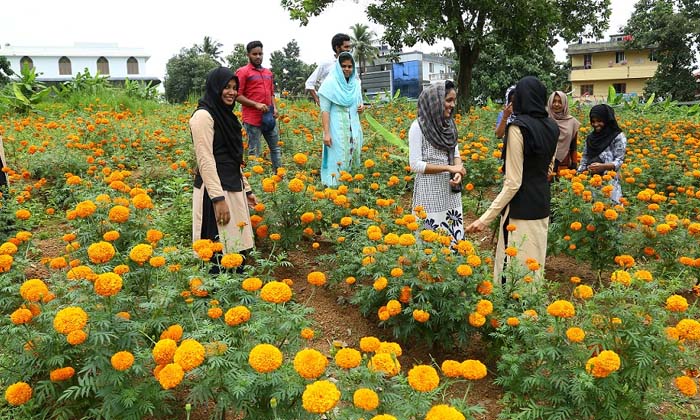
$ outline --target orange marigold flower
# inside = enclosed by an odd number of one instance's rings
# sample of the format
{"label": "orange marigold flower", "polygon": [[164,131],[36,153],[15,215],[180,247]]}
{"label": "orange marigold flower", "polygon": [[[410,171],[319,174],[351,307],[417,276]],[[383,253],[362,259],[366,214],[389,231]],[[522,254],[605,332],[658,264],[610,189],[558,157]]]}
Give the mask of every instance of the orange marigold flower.
{"label": "orange marigold flower", "polygon": [[148,242],[152,243],[156,243],[161,240],[164,236],[163,232],[153,229],[148,229],[146,233],[146,237]]}
{"label": "orange marigold flower", "polygon": [[20,295],[26,300],[32,302],[38,302],[50,294],[47,286],[42,280],[38,279],[31,279],[24,282],[20,287]]}
{"label": "orange marigold flower", "polygon": [[673,312],[682,312],[686,311],[688,307],[688,303],[686,299],[682,296],[678,295],[673,295],[668,297],[666,301],[666,309]]}
{"label": "orange marigold flower", "polygon": [[312,272],[307,275],[307,281],[311,284],[319,287],[325,285],[326,281],[326,277],[324,273],[316,271]]}
{"label": "orange marigold flower", "polygon": [[155,257],[151,257],[148,261],[150,266],[157,268],[164,266],[166,264],[166,260],[165,257],[161,256],[153,256]]}
{"label": "orange marigold flower", "polygon": [[19,308],[13,312],[10,316],[12,323],[16,325],[21,325],[26,324],[30,322],[34,316],[30,310],[26,308]]}
{"label": "orange marigold flower", "polygon": [[57,312],[54,318],[53,323],[54,329],[58,332],[64,334],[68,334],[74,331],[84,328],[88,320],[88,315],[81,307],[67,307]]}
{"label": "orange marigold flower", "polygon": [[58,382],[67,380],[73,377],[75,373],[75,369],[72,367],[64,367],[62,368],[55,369],[50,372],[50,380],[53,382]]}
{"label": "orange marigold flower", "polygon": [[486,367],[481,361],[468,359],[461,363],[461,367],[462,375],[465,379],[474,380],[478,380],[483,378],[487,375],[487,371]]}
{"label": "orange marigold flower", "polygon": [[130,212],[129,208],[121,205],[115,205],[109,212],[108,217],[110,221],[117,223],[122,223],[126,222],[129,218]]}
{"label": "orange marigold flower", "polygon": [[132,353],[125,351],[121,351],[114,354],[111,358],[111,363],[113,368],[118,371],[123,371],[129,369],[133,364],[135,359]]}
{"label": "orange marigold flower", "polygon": [[507,317],[506,323],[508,326],[515,327],[519,325],[520,324],[520,320],[516,317],[509,317],[508,319]]}
{"label": "orange marigold flower", "polygon": [[161,368],[158,372],[157,378],[163,389],[171,389],[177,386],[183,380],[184,376],[184,370],[179,364],[175,363],[170,363]]}
{"label": "orange marigold flower", "polygon": [[182,338],[183,332],[183,328],[179,324],[170,325],[166,330],[161,333],[160,340],[168,338],[172,339],[177,342]]}
{"label": "orange marigold flower", "polygon": [[221,260],[221,264],[224,268],[229,269],[236,268],[242,265],[244,260],[243,255],[236,253],[230,253],[222,256]]}
{"label": "orange marigold flower", "polygon": [[153,253],[153,249],[151,245],[147,244],[138,244],[132,248],[129,254],[129,258],[133,261],[141,265],[148,261],[151,257]]}
{"label": "orange marigold flower", "polygon": [[113,242],[119,239],[120,238],[120,234],[118,231],[114,230],[110,230],[110,231],[104,233],[103,236],[104,241]]}
{"label": "orange marigold flower", "polygon": [[408,375],[408,384],[415,390],[421,392],[429,392],[435,389],[439,384],[439,377],[437,371],[432,366],[424,365],[418,365],[409,370]]}
{"label": "orange marigold flower", "polygon": [[381,372],[388,376],[388,377],[392,377],[399,373],[401,366],[400,364],[394,355],[389,353],[377,353],[372,357],[368,363],[368,368],[373,371]]}
{"label": "orange marigold flower", "polygon": [[425,420],[465,420],[465,417],[460,411],[453,407],[445,404],[439,404],[432,407],[431,408],[426,415]]}
{"label": "orange marigold flower", "polygon": [[608,350],[604,350],[597,356],[590,358],[586,364],[586,371],[590,373],[597,378],[603,378],[608,376],[615,371],[619,370],[621,362],[619,356],[614,351]]}
{"label": "orange marigold flower", "polygon": [[423,323],[427,322],[428,321],[430,317],[430,313],[426,311],[419,309],[415,309],[412,313],[413,318],[418,322]]}
{"label": "orange marigold flower", "polygon": [[173,356],[173,361],[181,366],[185,372],[189,371],[201,365],[205,357],[205,350],[204,346],[194,339],[185,339],[180,344]]}
{"label": "orange marigold flower", "polygon": [[468,318],[469,324],[473,326],[474,327],[478,328],[484,325],[486,321],[485,317],[477,312],[473,312],[471,313],[470,313]]}
{"label": "orange marigold flower", "polygon": [[611,275],[611,282],[618,283],[620,283],[628,287],[631,283],[631,276],[627,271],[621,270],[615,270]]}
{"label": "orange marigold flower", "polygon": [[462,367],[461,363],[454,360],[449,360],[449,359],[442,362],[441,369],[445,376],[455,378],[453,377],[458,377],[462,376]]}
{"label": "orange marigold flower", "polygon": [[231,326],[235,326],[247,321],[250,319],[251,313],[247,307],[243,306],[237,306],[228,310],[225,315],[225,321],[227,325]]}
{"label": "orange marigold flower", "polygon": [[375,280],[373,284],[373,288],[377,291],[380,291],[386,288],[388,284],[388,279],[385,277],[379,277],[379,278]]}
{"label": "orange marigold flower", "polygon": [[285,303],[289,301],[292,297],[292,290],[286,283],[277,281],[273,281],[268,283],[263,286],[260,295],[261,299],[268,302],[273,303]]}
{"label": "orange marigold flower", "polygon": [[122,288],[123,283],[122,278],[118,275],[112,272],[106,272],[98,275],[94,283],[94,290],[98,295],[107,297],[116,295]]}
{"label": "orange marigold flower", "polygon": [[378,407],[379,403],[379,397],[376,392],[370,389],[366,388],[359,388],[354,392],[353,397],[353,403],[355,407],[362,409],[366,411],[370,411],[374,410]]}
{"label": "orange marigold flower", "polygon": [[351,369],[356,367],[360,365],[362,358],[361,354],[358,350],[351,348],[342,348],[336,353],[335,357],[335,361],[336,365],[343,369]]}
{"label": "orange marigold flower", "polygon": [[372,336],[368,336],[360,339],[360,349],[364,352],[374,352],[380,347],[381,341],[377,338]]}
{"label": "orange marigold flower", "polygon": [[251,292],[259,290],[262,287],[263,283],[261,279],[256,277],[249,277],[251,278],[246,278],[242,283],[242,288],[247,291]]}
{"label": "orange marigold flower", "polygon": [[309,328],[303,328],[300,333],[300,336],[305,339],[308,340],[309,340],[313,339],[315,334],[314,330],[313,330]]}
{"label": "orange marigold flower", "polygon": [[258,344],[249,352],[248,362],[253,369],[260,373],[268,373],[274,371],[280,367],[283,361],[283,354],[278,348],[270,344]]}
{"label": "orange marigold flower", "polygon": [[314,349],[305,348],[299,351],[295,356],[293,362],[294,368],[300,376],[306,379],[315,379],[321,376],[325,371],[328,364],[327,358],[320,352]]}
{"label": "orange marigold flower", "polygon": [[166,339],[162,339],[157,342],[152,350],[152,356],[156,364],[160,365],[164,365],[173,362],[173,358],[178,346],[176,341],[167,337]]}
{"label": "orange marigold flower", "polygon": [[573,294],[576,298],[583,299],[588,299],[592,297],[594,293],[592,288],[590,286],[584,285],[579,285],[574,289]]}
{"label": "orange marigold flower", "polygon": [[508,246],[505,250],[505,253],[506,255],[511,257],[515,257],[517,254],[518,253],[517,248]]}
{"label": "orange marigold flower", "polygon": [[68,343],[74,346],[84,343],[87,338],[88,337],[86,332],[82,330],[78,329],[80,330],[74,330],[67,334],[66,339]]}
{"label": "orange marigold flower", "polygon": [[486,296],[491,294],[493,290],[493,284],[489,281],[482,281],[477,287],[477,292],[482,295]]}
{"label": "orange marigold flower", "polygon": [[20,209],[15,212],[15,216],[17,219],[24,220],[28,220],[31,216],[31,214],[28,210],[24,209]]}
{"label": "orange marigold flower", "polygon": [[572,303],[566,300],[556,300],[547,307],[547,312],[551,315],[556,317],[567,318],[572,318],[575,314],[575,309]]}
{"label": "orange marigold flower", "polygon": [[8,387],[5,393],[5,398],[8,403],[13,406],[19,406],[24,404],[28,402],[32,397],[33,391],[30,385],[24,382],[16,382]]}
{"label": "orange marigold flower", "polygon": [[697,391],[697,385],[695,381],[691,378],[684,375],[674,379],[674,383],[681,393],[687,396],[691,397],[696,395]]}
{"label": "orange marigold flower", "polygon": [[577,327],[571,327],[566,330],[566,335],[570,342],[579,343],[583,341],[585,337],[585,333],[581,328]]}
{"label": "orange marigold flower", "polygon": [[217,307],[213,307],[208,309],[207,314],[210,318],[215,319],[217,319],[223,316],[223,311],[221,308]]}
{"label": "orange marigold flower", "polygon": [[334,383],[326,380],[320,380],[306,386],[306,387],[302,395],[302,405],[305,410],[310,413],[319,414],[325,413],[334,408],[340,399],[341,394]]}

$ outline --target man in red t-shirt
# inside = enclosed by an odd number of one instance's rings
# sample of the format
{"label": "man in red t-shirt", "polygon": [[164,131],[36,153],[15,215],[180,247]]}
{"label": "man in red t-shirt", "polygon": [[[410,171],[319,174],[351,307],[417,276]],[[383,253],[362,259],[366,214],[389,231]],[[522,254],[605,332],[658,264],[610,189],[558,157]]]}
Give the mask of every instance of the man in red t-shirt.
{"label": "man in red t-shirt", "polygon": [[[249,63],[235,71],[239,81],[237,101],[242,104],[242,116],[243,124],[247,134],[249,155],[259,156],[261,148],[260,141],[261,134],[265,139],[270,149],[270,156],[274,172],[281,166],[281,153],[279,145],[279,136],[276,121],[278,115],[274,90],[274,81],[272,72],[266,68],[262,67],[263,47],[261,41],[251,41],[246,47]],[[267,118],[263,115],[268,112]],[[269,118],[271,112],[273,118]]]}

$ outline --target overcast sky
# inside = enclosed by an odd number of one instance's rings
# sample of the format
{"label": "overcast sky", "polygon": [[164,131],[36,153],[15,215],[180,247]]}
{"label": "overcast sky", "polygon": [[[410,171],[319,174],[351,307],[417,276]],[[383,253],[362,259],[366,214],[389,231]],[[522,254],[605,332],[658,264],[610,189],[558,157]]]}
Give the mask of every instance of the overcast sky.
{"label": "overcast sky", "polygon": [[[308,63],[317,63],[332,58],[330,40],[336,32],[350,32],[349,27],[357,23],[365,23],[380,36],[383,27],[369,22],[364,12],[368,0],[338,0],[321,15],[310,19],[310,23],[305,28],[290,19],[278,0],[205,0],[198,2],[181,2],[158,0],[121,0],[109,3],[97,3],[93,0],[34,0],[29,3],[21,1],[3,1],[0,29],[0,45],[10,44],[14,46],[69,46],[76,42],[101,42],[116,43],[121,47],[142,47],[151,58],[147,63],[148,75],[164,78],[166,62],[182,48],[200,44],[206,35],[223,44],[222,50],[224,56],[232,51],[234,44],[258,40],[263,41],[266,58],[264,64],[269,65],[267,59],[273,51],[280,50],[293,38],[299,43],[301,60]],[[609,33],[616,33],[631,15],[635,1],[625,0],[612,0],[612,11]],[[436,52],[452,44],[444,41],[435,46],[419,45],[414,48],[427,52]],[[558,60],[565,60],[564,44],[560,43],[554,50]]]}

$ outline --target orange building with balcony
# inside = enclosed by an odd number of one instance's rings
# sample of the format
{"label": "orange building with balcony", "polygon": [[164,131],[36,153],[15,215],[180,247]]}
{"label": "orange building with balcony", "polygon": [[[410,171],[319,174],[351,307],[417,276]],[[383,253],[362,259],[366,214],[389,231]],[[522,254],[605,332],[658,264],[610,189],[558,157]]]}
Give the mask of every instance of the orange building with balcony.
{"label": "orange building with balcony", "polygon": [[611,84],[616,91],[630,97],[643,96],[647,80],[654,76],[658,65],[653,48],[633,49],[627,48],[625,44],[630,39],[628,35],[617,34],[611,36],[608,41],[570,44],[567,48],[567,53],[571,60],[571,70],[569,79],[572,85],[573,98],[581,100],[603,101],[607,99],[608,88]]}

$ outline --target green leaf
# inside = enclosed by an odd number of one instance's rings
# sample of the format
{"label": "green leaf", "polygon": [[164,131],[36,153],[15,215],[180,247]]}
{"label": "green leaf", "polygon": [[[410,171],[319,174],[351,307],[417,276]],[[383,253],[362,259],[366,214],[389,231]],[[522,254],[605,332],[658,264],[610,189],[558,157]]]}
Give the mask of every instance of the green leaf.
{"label": "green leaf", "polygon": [[369,123],[372,128],[377,132],[389,143],[396,146],[407,154],[409,149],[407,144],[404,141],[381,125],[379,122],[370,115],[366,113],[365,117]]}

